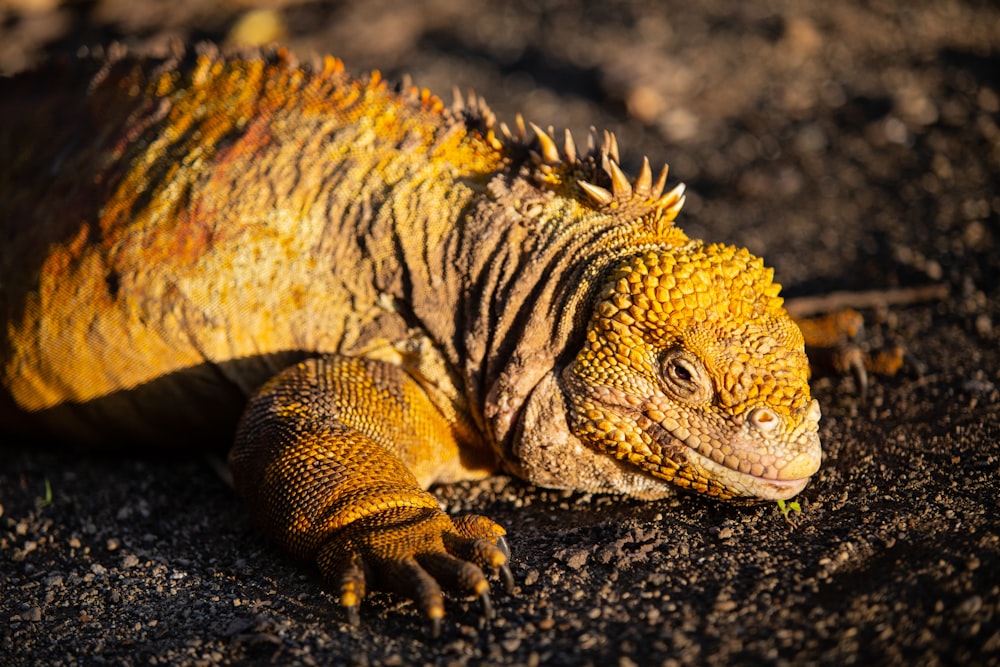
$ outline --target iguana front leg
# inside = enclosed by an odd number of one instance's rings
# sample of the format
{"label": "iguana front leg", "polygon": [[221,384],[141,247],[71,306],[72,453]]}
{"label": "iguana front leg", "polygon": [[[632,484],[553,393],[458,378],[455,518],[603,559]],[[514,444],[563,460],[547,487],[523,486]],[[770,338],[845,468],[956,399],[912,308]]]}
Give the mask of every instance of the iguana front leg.
{"label": "iguana front leg", "polygon": [[368,584],[410,596],[438,630],[443,611],[442,588],[480,596],[489,615],[488,583],[483,571],[501,570],[509,585],[505,531],[489,519],[472,515],[452,520],[423,487],[436,479],[436,469],[458,465],[462,454],[453,427],[435,407],[417,382],[398,366],[374,360],[333,356],[305,361],[283,371],[258,390],[245,409],[229,459],[236,487],[263,531],[297,557],[316,562],[323,577],[340,591],[341,601],[353,622]]}

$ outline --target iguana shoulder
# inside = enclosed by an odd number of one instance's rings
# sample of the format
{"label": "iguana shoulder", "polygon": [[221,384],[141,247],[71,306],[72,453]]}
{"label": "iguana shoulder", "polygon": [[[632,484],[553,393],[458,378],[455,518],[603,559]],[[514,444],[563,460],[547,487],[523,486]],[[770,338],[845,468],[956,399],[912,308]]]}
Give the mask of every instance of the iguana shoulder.
{"label": "iguana shoulder", "polygon": [[[484,517],[452,520],[425,490],[430,483],[506,470],[543,485],[659,497],[678,486],[719,497],[787,498],[800,491],[819,466],[818,405],[810,396],[802,335],[785,312],[770,270],[745,250],[689,239],[673,222],[683,203],[683,186],[666,189],[666,167],[656,179],[647,161],[634,179],[625,177],[614,135],[593,136],[586,149],[519,120],[510,130],[477,98],[450,105],[410,85],[392,89],[377,76],[352,79],[334,58],[303,65],[283,51],[228,58],[211,50],[152,61],[121,56],[4,82],[0,146],[12,159],[0,172],[0,220],[5,242],[0,268],[2,424],[6,430],[51,427],[65,437],[96,442],[120,437],[134,442],[220,439],[236,430],[230,459],[236,486],[265,532],[298,556],[316,562],[353,616],[368,585],[393,588],[415,599],[427,616],[442,617],[441,585],[487,598],[486,571],[505,568],[504,530]],[[54,95],[38,82],[55,77],[68,83]]]}

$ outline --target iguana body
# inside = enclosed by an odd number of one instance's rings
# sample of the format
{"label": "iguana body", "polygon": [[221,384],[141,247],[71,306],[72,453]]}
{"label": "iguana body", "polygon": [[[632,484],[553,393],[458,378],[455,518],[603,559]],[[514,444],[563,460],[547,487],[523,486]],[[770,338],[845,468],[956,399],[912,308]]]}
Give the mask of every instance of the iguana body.
{"label": "iguana body", "polygon": [[2,82],[0,221],[2,225],[0,423],[5,431],[46,432],[83,442],[219,443],[238,429],[230,460],[236,485],[265,531],[299,557],[315,561],[354,611],[364,594],[366,571],[378,584],[410,594],[432,618],[443,614],[438,584],[485,595],[483,570],[503,565],[502,529],[483,517],[449,519],[424,488],[503,469],[543,485],[661,497],[675,484],[720,497],[787,498],[800,491],[819,464],[818,407],[810,397],[801,334],[785,313],[770,271],[744,250],[689,240],[672,222],[683,201],[681,188],[662,194],[663,178],[654,184],[647,166],[633,183],[623,178],[613,137],[582,155],[569,140],[561,153],[546,133],[505,132],[481,103],[446,109],[437,98],[412,88],[396,93],[378,79],[353,80],[334,59],[303,68],[282,53],[243,59],[207,54],[161,62],[115,59],[29,75]]}

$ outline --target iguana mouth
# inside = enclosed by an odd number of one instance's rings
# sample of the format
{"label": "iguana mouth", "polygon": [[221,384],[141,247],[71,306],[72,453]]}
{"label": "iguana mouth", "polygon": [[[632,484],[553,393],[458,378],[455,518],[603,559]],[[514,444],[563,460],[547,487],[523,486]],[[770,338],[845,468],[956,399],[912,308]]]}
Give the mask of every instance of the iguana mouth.
{"label": "iguana mouth", "polygon": [[698,471],[698,475],[713,480],[738,496],[756,498],[762,500],[783,500],[793,497],[802,491],[811,479],[811,475],[792,479],[778,479],[759,476],[737,470],[716,462],[689,448],[688,452],[691,456],[689,463],[694,470]]}
{"label": "iguana mouth", "polygon": [[[784,477],[772,476],[745,471],[715,460],[699,451],[700,442],[693,443],[672,433],[661,425],[653,424],[654,437],[664,445],[664,453],[673,454],[665,457],[678,466],[675,477],[712,482],[722,487],[732,496],[770,500],[782,500],[790,498],[801,492],[819,467],[821,455],[818,437],[809,438],[808,433],[798,436],[805,440],[799,448],[800,452],[780,468],[786,473]],[[753,449],[752,443],[739,443],[738,438],[732,443],[735,451]]]}

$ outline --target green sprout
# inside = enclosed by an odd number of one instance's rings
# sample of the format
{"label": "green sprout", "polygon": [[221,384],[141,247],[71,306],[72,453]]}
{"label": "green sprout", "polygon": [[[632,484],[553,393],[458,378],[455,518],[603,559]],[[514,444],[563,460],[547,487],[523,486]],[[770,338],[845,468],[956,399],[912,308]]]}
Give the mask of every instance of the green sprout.
{"label": "green sprout", "polygon": [[782,515],[789,524],[794,525],[794,522],[790,514],[801,512],[801,505],[796,501],[791,501],[787,502],[783,500],[778,500],[777,503],[780,511]]}
{"label": "green sprout", "polygon": [[41,509],[51,504],[53,500],[53,495],[50,481],[46,478],[44,482],[45,491],[44,496],[36,501],[36,505],[37,509]]}

